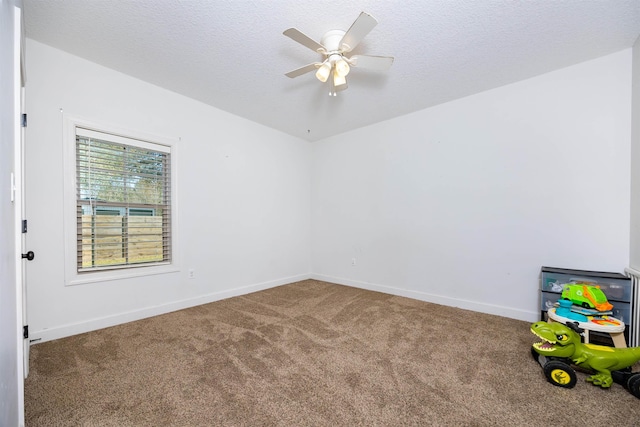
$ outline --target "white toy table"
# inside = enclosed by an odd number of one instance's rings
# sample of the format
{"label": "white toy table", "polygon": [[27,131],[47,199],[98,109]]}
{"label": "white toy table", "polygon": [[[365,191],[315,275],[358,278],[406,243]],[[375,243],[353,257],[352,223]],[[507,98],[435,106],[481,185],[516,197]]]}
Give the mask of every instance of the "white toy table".
{"label": "white toy table", "polygon": [[[589,321],[585,322],[578,322],[578,327],[584,330],[584,342],[589,344],[589,335],[590,331],[594,331],[607,333],[611,336],[613,343],[616,348],[625,348],[627,347],[624,335],[625,325],[621,320],[610,316],[603,316],[604,319],[596,321],[592,320],[592,315]],[[561,316],[556,314],[556,308],[552,308],[548,310],[549,323],[553,321],[565,324],[568,322],[576,322],[576,320]]]}

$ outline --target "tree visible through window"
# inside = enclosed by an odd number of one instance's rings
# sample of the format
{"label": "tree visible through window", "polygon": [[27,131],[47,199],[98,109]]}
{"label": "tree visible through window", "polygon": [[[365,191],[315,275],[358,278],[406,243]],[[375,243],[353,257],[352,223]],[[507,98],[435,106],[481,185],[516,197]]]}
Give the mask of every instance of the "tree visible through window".
{"label": "tree visible through window", "polygon": [[171,261],[170,148],[163,145],[77,128],[76,133],[77,233],[77,267],[79,272],[110,268],[120,268],[137,265],[164,263]]}

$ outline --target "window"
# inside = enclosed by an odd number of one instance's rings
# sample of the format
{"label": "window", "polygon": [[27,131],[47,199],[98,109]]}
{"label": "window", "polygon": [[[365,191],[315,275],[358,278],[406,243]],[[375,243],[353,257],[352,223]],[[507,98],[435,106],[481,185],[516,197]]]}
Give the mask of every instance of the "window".
{"label": "window", "polygon": [[73,153],[75,167],[74,192],[74,203],[73,250],[68,251],[74,262],[73,277],[78,278],[90,272],[111,272],[139,267],[153,267],[171,265],[173,261],[172,204],[172,146],[98,130],[72,123]]}

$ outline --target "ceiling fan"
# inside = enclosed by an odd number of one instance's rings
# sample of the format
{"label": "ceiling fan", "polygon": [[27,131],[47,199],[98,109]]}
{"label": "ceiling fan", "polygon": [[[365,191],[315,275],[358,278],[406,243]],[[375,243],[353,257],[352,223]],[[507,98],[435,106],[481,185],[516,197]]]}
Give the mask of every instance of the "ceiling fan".
{"label": "ceiling fan", "polygon": [[394,58],[383,56],[357,55],[347,56],[377,24],[377,20],[367,13],[362,12],[346,32],[341,30],[331,30],[325,33],[319,43],[295,28],[290,28],[284,31],[283,34],[312,50],[319,53],[323,56],[322,62],[315,62],[289,72],[284,75],[294,78],[316,69],[316,77],[323,83],[329,81],[330,87],[329,96],[336,96],[337,92],[347,89],[346,77],[350,71],[350,67],[361,67],[379,71],[385,71],[392,65]]}

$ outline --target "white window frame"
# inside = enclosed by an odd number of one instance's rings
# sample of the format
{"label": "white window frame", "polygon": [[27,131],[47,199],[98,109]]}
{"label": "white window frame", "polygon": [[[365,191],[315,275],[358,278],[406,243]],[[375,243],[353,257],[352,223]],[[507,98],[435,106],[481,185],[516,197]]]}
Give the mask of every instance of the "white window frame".
{"label": "white window frame", "polygon": [[[64,130],[63,142],[64,146],[64,219],[65,286],[116,280],[160,274],[173,273],[180,271],[180,264],[179,259],[180,253],[177,229],[178,219],[177,201],[178,197],[177,188],[177,157],[178,138],[162,137],[145,133],[123,129],[63,114]],[[87,129],[116,136],[144,141],[163,146],[168,148],[171,154],[171,250],[172,254],[171,261],[161,264],[133,265],[111,270],[103,270],[78,272],[77,263],[77,226],[76,205],[77,199],[76,184],[76,133],[77,128]]]}

